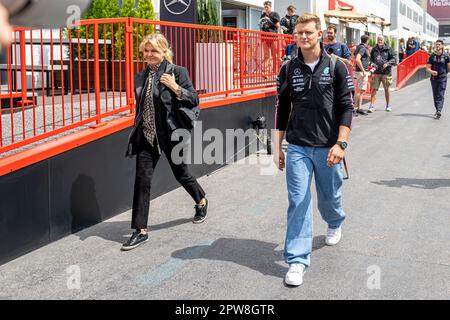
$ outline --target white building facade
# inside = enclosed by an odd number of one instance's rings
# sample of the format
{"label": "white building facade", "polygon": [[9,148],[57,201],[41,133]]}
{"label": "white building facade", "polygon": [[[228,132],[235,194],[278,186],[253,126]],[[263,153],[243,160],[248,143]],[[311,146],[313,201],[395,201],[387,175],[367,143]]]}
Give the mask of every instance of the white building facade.
{"label": "white building facade", "polygon": [[[322,27],[325,31],[327,25],[331,23],[336,25],[338,30],[338,40],[345,43],[350,46],[359,44],[361,35],[368,33],[374,37],[379,34],[385,34],[390,31],[388,26],[382,26],[374,21],[380,21],[384,20],[385,24],[389,24],[390,16],[390,0],[345,0],[341,1],[319,0],[309,0],[297,2],[296,3],[291,0],[278,0],[275,8],[277,12],[282,12],[285,14],[287,6],[293,3],[297,6],[297,11],[299,15],[308,12],[317,14],[322,19]],[[342,19],[326,16],[330,10],[350,10],[360,15],[367,16],[370,22],[366,24],[358,22],[348,22]]]}
{"label": "white building facade", "polygon": [[411,37],[416,37],[422,45],[428,48],[430,44],[438,39],[438,35],[439,25],[437,21],[422,8],[424,7],[413,0],[391,0],[391,21],[392,23],[390,35],[394,37],[398,40],[402,38],[406,40]]}
{"label": "white building facade", "polygon": [[423,36],[423,40],[429,45],[429,43],[435,42],[439,37],[439,22],[429,14],[426,12],[424,12]]}

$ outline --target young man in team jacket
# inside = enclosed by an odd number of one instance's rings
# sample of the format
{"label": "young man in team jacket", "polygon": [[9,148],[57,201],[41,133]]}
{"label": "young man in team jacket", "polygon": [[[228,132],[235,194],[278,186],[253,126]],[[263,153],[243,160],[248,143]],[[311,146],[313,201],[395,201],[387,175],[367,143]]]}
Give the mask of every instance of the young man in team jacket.
{"label": "young man in team jacket", "polygon": [[[286,174],[289,202],[286,238],[285,242],[284,259],[290,266],[285,278],[286,284],[296,286],[302,283],[304,270],[309,267],[313,241],[312,226],[312,212],[311,181],[314,174],[318,198],[318,207],[321,215],[328,225],[326,245],[336,245],[341,237],[341,225],[345,218],[341,203],[341,189],[343,176],[341,166],[348,143],[352,118],[354,89],[352,79],[344,63],[338,59],[332,58],[324,51],[320,39],[322,35],[319,16],[311,14],[305,14],[298,19],[295,30],[297,45],[299,49],[297,57],[284,64],[280,70],[278,78],[278,90],[276,110],[274,162],[281,171],[286,167]],[[281,146],[286,133],[288,145],[286,160]]]}

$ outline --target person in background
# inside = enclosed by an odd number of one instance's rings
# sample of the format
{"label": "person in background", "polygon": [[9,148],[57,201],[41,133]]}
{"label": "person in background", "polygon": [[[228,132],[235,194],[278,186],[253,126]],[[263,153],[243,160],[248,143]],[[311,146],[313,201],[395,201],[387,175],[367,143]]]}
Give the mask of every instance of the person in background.
{"label": "person in background", "polygon": [[337,41],[337,28],[335,24],[330,24],[327,29],[327,42],[324,46],[325,51],[329,54],[335,54],[338,58],[349,66],[351,66],[351,54],[347,46],[343,43]]}
{"label": "person in background", "polygon": [[[298,48],[299,49],[296,42],[292,43],[287,46],[286,45],[284,61],[293,59],[297,56],[298,52]],[[295,29],[293,35],[294,40],[296,40],[297,35],[295,31]]]}
{"label": "person in background", "polygon": [[401,63],[405,57],[406,53],[405,41],[402,37],[399,41],[399,46],[398,55],[399,59],[398,62]]}
{"label": "person in background", "polygon": [[[281,59],[278,54],[277,49],[279,41],[277,37],[273,37],[264,35],[262,37],[262,45],[263,49],[262,64],[263,72],[270,72],[272,69],[272,73],[276,75],[278,71]],[[263,4],[264,8],[260,18],[259,25],[261,31],[273,33],[281,33],[280,21],[280,17],[278,13],[272,10],[272,5],[271,1],[265,1]],[[263,75],[264,79],[268,76]]]}
{"label": "person in background", "polygon": [[406,56],[408,57],[415,53],[415,52],[419,50],[419,46],[417,41],[413,38],[415,37],[412,37],[408,39],[406,46]]}
{"label": "person in background", "polygon": [[361,35],[361,42],[356,48],[354,54],[355,55],[356,67],[354,77],[356,81],[357,89],[356,102],[356,106],[355,110],[357,114],[367,115],[368,113],[361,109],[362,102],[362,98],[367,88],[369,73],[368,71],[370,63],[370,56],[368,48],[368,42],[369,36],[365,35]]}
{"label": "person in background", "polygon": [[437,40],[435,44],[435,50],[429,58],[426,66],[426,70],[431,74],[431,83],[433,94],[434,101],[434,105],[436,110],[435,117],[436,119],[440,119],[442,111],[444,104],[444,99],[447,83],[447,75],[450,70],[450,55],[443,51],[444,45],[443,40]]}
{"label": "person in background", "polygon": [[292,5],[289,5],[287,9],[287,14],[281,20],[280,24],[281,28],[283,31],[283,33],[292,35],[293,34],[296,23],[298,16],[296,13],[296,7]]}
{"label": "person in background", "polygon": [[372,77],[371,86],[372,90],[371,95],[371,102],[368,111],[370,113],[374,112],[374,106],[376,98],[376,94],[378,90],[381,82],[382,82],[385,93],[386,104],[385,111],[389,112],[393,111],[390,105],[390,93],[389,88],[392,83],[392,68],[396,63],[395,53],[392,48],[385,44],[385,40],[383,35],[379,35],[377,38],[377,44],[371,51],[371,62],[375,65],[376,69]]}

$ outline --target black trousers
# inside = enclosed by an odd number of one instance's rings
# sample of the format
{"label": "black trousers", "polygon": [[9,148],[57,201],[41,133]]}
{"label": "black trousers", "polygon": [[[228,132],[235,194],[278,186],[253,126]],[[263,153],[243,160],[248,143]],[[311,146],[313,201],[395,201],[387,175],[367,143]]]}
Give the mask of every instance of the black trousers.
{"label": "black trousers", "polygon": [[[136,165],[136,175],[134,187],[131,228],[136,229],[147,229],[149,212],[151,190],[151,182],[154,170],[160,157],[157,146],[151,146],[144,137],[140,143],[140,147],[137,154]],[[188,172],[187,165],[183,163],[179,164],[172,163],[171,152],[174,144],[170,143],[168,147],[162,148],[162,152],[164,152],[167,158],[173,173],[176,179],[192,197],[195,203],[199,203],[204,197],[205,193],[194,177]]]}
{"label": "black trousers", "polygon": [[445,78],[433,80],[432,78],[431,83],[433,93],[434,103],[436,111],[437,111],[441,112],[443,108],[444,104],[444,100],[447,83],[447,79],[445,76]]}

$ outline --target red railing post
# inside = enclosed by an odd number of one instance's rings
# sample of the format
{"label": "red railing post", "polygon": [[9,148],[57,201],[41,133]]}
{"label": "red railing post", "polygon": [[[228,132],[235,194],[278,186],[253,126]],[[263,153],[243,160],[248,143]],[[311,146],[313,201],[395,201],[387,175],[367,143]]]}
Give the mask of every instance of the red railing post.
{"label": "red railing post", "polygon": [[229,75],[228,70],[229,72],[228,55],[228,31],[225,31],[225,81],[226,81],[225,85],[226,97],[228,96],[229,86]]}
{"label": "red railing post", "polygon": [[26,73],[26,61],[25,40],[25,33],[24,29],[19,31],[20,45],[20,50],[21,70],[21,85],[22,97],[22,101],[25,101],[27,97]]}
{"label": "red railing post", "polygon": [[241,94],[245,93],[244,92],[244,60],[245,56],[244,52],[245,48],[244,41],[244,37],[242,33],[240,31],[239,36],[239,60],[240,64],[239,68],[240,72],[240,82]]}
{"label": "red railing post", "polygon": [[134,113],[134,81],[133,77],[134,73],[133,66],[133,23],[131,19],[132,18],[128,18],[125,25],[125,55],[126,91],[127,106],[130,108],[130,113]]}
{"label": "red railing post", "polygon": [[26,61],[25,37],[25,30],[21,29],[20,31],[19,29],[20,48],[20,52],[21,78],[21,100],[17,102],[15,106],[20,107],[32,104],[34,100],[28,100],[27,97],[27,87],[26,74],[27,70]]}
{"label": "red railing post", "polygon": [[100,114],[101,116],[100,93],[100,72],[99,59],[98,30],[98,23],[95,23],[94,26],[94,86],[95,94],[96,112],[97,118],[96,122],[98,125],[101,121]]}

